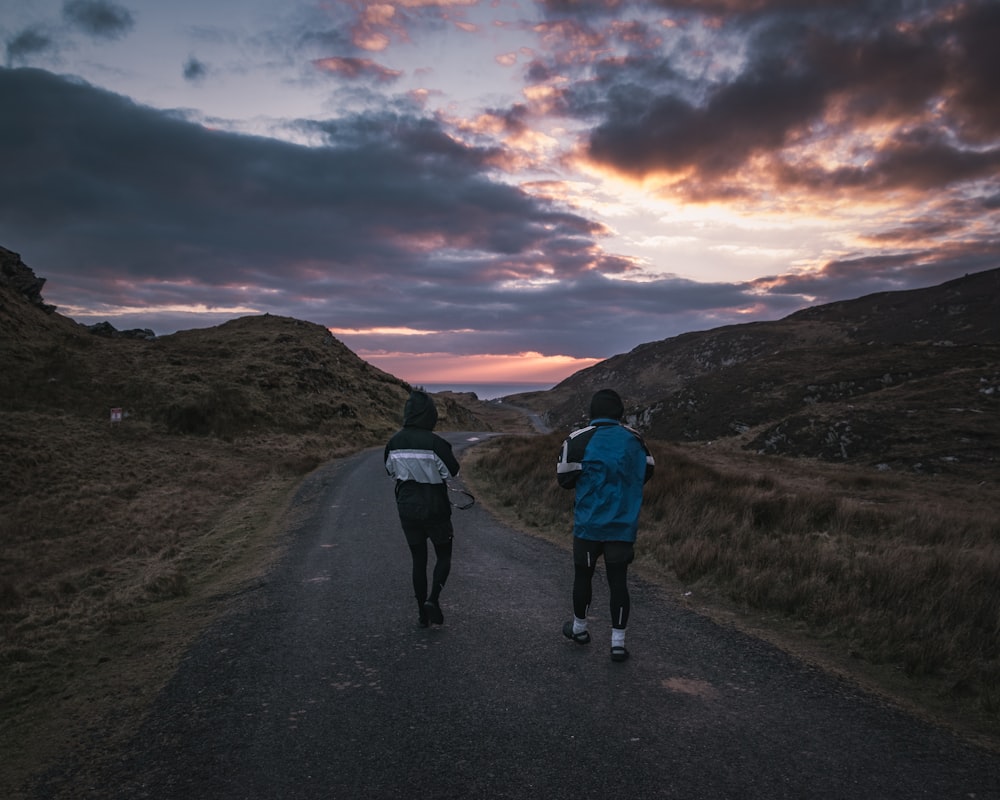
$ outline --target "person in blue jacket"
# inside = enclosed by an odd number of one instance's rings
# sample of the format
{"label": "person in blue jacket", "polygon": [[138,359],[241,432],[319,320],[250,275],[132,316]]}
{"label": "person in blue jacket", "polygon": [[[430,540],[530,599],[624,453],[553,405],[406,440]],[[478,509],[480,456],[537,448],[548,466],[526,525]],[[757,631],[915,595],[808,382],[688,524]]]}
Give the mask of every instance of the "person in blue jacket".
{"label": "person in blue jacket", "polygon": [[563,635],[580,645],[590,643],[587,616],[592,597],[592,581],[598,558],[603,556],[609,589],[612,627],[611,656],[612,661],[624,661],[629,657],[625,637],[630,611],[630,597],[627,585],[627,569],[633,558],[644,485],[653,475],[654,460],[639,433],[623,424],[624,404],[615,390],[603,389],[593,395],[589,410],[590,423],[572,433],[563,442],[557,468],[559,486],[575,490],[573,542],[574,578],[572,599],[574,619],[563,624]]}

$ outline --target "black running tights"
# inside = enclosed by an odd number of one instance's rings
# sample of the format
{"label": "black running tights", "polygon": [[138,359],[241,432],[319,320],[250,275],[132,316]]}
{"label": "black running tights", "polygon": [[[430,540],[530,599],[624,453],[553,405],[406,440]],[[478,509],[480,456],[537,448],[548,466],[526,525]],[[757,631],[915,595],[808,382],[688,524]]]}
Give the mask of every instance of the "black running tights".
{"label": "black running tights", "polygon": [[[613,628],[626,629],[630,612],[630,597],[627,586],[628,563],[606,563],[605,568],[610,596],[610,605],[612,624]],[[592,581],[596,567],[596,559],[589,565],[575,564],[573,591],[574,616],[581,619],[586,618],[592,597]]]}
{"label": "black running tights", "polygon": [[407,531],[407,541],[412,557],[412,582],[415,595],[419,608],[427,600],[437,602],[450,572],[453,543],[451,539],[444,543],[433,543],[436,559],[433,571],[431,589],[428,595],[427,573],[428,555],[428,538],[424,535],[420,536],[412,535]]}

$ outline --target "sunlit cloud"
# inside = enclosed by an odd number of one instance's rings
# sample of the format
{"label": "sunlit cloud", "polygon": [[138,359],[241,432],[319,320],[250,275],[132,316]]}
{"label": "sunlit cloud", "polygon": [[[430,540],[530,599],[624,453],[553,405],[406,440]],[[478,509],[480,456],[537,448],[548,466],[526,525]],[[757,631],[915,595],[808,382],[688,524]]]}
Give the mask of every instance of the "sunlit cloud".
{"label": "sunlit cloud", "polygon": [[402,327],[393,327],[383,326],[381,327],[374,327],[365,329],[332,327],[328,328],[333,335],[344,336],[388,335],[399,336],[423,336],[436,335],[442,332],[433,330]]}
{"label": "sunlit cloud", "polygon": [[313,62],[319,70],[352,79],[364,77],[370,77],[379,82],[385,83],[395,81],[402,75],[401,71],[384,67],[369,59],[342,57],[326,57]]}

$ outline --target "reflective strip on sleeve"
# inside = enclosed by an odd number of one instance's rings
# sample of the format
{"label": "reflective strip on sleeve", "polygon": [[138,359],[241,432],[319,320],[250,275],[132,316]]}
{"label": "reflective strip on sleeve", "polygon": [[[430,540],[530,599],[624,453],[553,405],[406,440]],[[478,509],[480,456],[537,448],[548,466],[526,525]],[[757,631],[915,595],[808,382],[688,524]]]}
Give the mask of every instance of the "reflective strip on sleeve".
{"label": "reflective strip on sleeve", "polygon": [[392,477],[402,481],[413,480],[421,483],[432,484],[442,483],[451,474],[447,467],[437,454],[430,450],[394,450],[390,452],[387,463],[387,469]]}

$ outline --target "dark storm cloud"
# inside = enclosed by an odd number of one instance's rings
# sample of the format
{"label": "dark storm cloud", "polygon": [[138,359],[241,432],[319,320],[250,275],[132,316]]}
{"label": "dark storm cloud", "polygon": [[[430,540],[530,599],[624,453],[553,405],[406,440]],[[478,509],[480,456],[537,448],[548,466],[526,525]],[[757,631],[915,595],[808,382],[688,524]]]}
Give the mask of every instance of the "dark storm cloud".
{"label": "dark storm cloud", "polygon": [[961,134],[970,141],[995,141],[1000,131],[1000,92],[996,79],[1000,72],[1000,48],[996,45],[1000,38],[1000,4],[984,2],[975,4],[955,20],[954,31],[958,47],[953,48],[954,60],[949,65],[950,86],[953,92],[948,102],[956,117],[961,120]]}
{"label": "dark storm cloud", "polygon": [[63,15],[67,21],[88,35],[99,38],[118,39],[127,34],[134,26],[134,20],[130,12],[124,7],[102,0],[67,0],[63,7]]}
{"label": "dark storm cloud", "polygon": [[[746,321],[736,309],[755,308],[769,318],[781,317],[803,306],[802,299],[779,293],[756,304],[750,292],[753,286],[718,283],[700,283],[671,276],[640,283],[614,281],[593,272],[574,280],[530,289],[494,288],[477,305],[468,301],[475,293],[460,285],[440,285],[417,293],[409,308],[397,308],[399,326],[431,331],[440,330],[442,320],[434,301],[444,301],[451,310],[448,319],[455,328],[466,328],[460,335],[444,333],[420,336],[418,348],[423,352],[449,352],[458,355],[535,351],[579,357],[606,357],[632,349],[637,343],[661,340],[687,331]],[[415,346],[413,337],[388,333],[364,338],[365,347],[387,351],[406,350]]]}
{"label": "dark storm cloud", "polygon": [[861,238],[879,244],[919,245],[931,239],[950,236],[956,233],[960,234],[965,230],[962,222],[958,220],[952,220],[920,219],[896,228],[889,228]]}
{"label": "dark storm cloud", "polygon": [[[737,70],[695,87],[668,78],[688,54],[680,52],[637,52],[629,59],[605,60],[563,92],[563,112],[593,123],[585,148],[591,160],[636,178],[659,172],[688,175],[679,190],[700,199],[754,190],[739,175],[762,158],[770,159],[771,179],[781,185],[822,192],[837,184],[875,193],[907,186],[921,189],[996,176],[996,144],[1000,131],[1000,47],[1000,4],[982,0],[960,4],[928,3],[912,14],[894,3],[839,5],[780,3],[657,3],[659,7],[684,11],[755,11],[752,21],[736,15],[722,29],[747,34],[746,60]],[[858,125],[889,123],[902,129],[905,139],[891,143],[853,167],[827,170],[819,162],[799,163],[788,150],[814,136],[850,136]],[[543,78],[548,70],[538,64],[531,73]]]}
{"label": "dark storm cloud", "polygon": [[798,275],[784,275],[757,279],[750,284],[773,295],[784,293],[796,298],[811,297],[817,304],[879,292],[903,290],[945,282],[961,275],[996,268],[1000,240],[972,246],[966,245],[956,246],[944,245],[933,249],[896,254],[875,255],[832,261],[816,272]]}
{"label": "dark storm cloud", "polygon": [[[650,0],[653,6],[672,11],[689,11],[719,16],[767,14],[791,11],[810,11],[821,9],[851,10],[870,6],[873,0]],[[875,0],[886,6],[895,5],[891,0]]]}
{"label": "dark storm cloud", "polygon": [[982,150],[958,147],[938,131],[919,129],[902,136],[874,153],[865,165],[823,170],[813,165],[783,167],[775,173],[779,183],[789,186],[809,186],[817,190],[849,188],[864,193],[879,193],[898,189],[933,190],[973,181],[992,179],[1000,170],[1000,147]]}
{"label": "dark storm cloud", "polygon": [[197,83],[203,80],[208,75],[208,69],[205,63],[191,56],[183,66],[182,73],[185,80],[192,83]]}
{"label": "dark storm cloud", "polygon": [[9,67],[22,64],[32,56],[56,50],[56,43],[52,37],[38,28],[32,27],[19,32],[6,42],[6,65]]}
{"label": "dark storm cloud", "polygon": [[[532,338],[527,321],[535,314],[549,315],[558,291],[533,286],[536,280],[581,281],[562,294],[563,309],[588,301],[594,285],[583,278],[598,271],[613,275],[632,269],[630,261],[605,254],[595,242],[602,226],[487,178],[486,166],[494,153],[461,145],[432,120],[385,113],[308,124],[327,138],[327,146],[308,148],[278,141],[209,130],[176,116],[139,106],[121,97],[38,70],[0,70],[0,101],[19,110],[17,125],[0,127],[0,167],[6,188],[0,197],[0,237],[48,280],[50,293],[63,281],[73,284],[76,304],[251,306],[339,327],[418,326],[433,329],[521,330],[525,348],[548,346]],[[590,308],[586,315],[553,315],[578,354],[592,353],[606,328]],[[615,288],[603,279],[601,300],[609,310]]]}
{"label": "dark storm cloud", "polygon": [[637,177],[659,170],[680,171],[693,166],[704,180],[734,171],[757,152],[778,149],[784,144],[789,131],[820,111],[822,93],[813,77],[790,73],[780,61],[759,64],[754,73],[717,90],[708,104],[702,108],[674,95],[651,97],[644,88],[623,87],[610,93],[606,121],[596,127],[590,135],[589,154],[595,160]]}
{"label": "dark storm cloud", "polygon": [[[714,16],[743,16],[791,11],[808,11],[827,8],[849,10],[870,5],[872,0],[647,0],[633,5],[646,5],[674,13],[691,13]],[[627,4],[621,0],[540,0],[539,4],[552,16],[578,16],[593,17],[614,14]],[[890,0],[878,0],[885,5],[896,5]]]}

